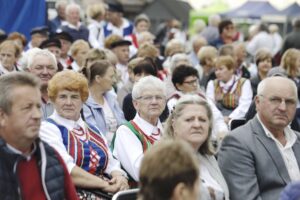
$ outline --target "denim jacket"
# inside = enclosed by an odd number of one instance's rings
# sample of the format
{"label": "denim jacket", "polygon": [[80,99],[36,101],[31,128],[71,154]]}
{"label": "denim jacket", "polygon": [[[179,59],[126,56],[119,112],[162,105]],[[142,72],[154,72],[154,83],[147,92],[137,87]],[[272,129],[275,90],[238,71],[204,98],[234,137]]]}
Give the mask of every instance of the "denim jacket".
{"label": "denim jacket", "polygon": [[[91,95],[90,95],[86,102],[84,103],[83,108],[83,114],[85,121],[95,126],[100,130],[102,134],[106,135],[107,131],[108,133],[108,128],[106,124],[105,118],[102,106],[95,102]],[[118,126],[125,122],[125,120],[123,112],[119,106],[119,105],[116,99],[116,95],[109,91],[104,94],[104,98],[107,100],[108,104],[112,111],[117,121]]]}

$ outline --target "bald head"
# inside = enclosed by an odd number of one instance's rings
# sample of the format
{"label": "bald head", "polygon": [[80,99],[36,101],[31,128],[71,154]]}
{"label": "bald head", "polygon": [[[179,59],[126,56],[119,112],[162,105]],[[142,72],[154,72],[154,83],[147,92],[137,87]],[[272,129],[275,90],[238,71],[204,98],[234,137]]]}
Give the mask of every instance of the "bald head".
{"label": "bald head", "polygon": [[291,80],[285,77],[276,76],[274,77],[269,77],[261,81],[258,86],[257,91],[257,95],[264,95],[267,93],[272,93],[272,89],[274,88],[277,89],[281,88],[284,90],[291,90],[292,94],[293,92],[296,99],[297,97],[297,88],[295,83]]}

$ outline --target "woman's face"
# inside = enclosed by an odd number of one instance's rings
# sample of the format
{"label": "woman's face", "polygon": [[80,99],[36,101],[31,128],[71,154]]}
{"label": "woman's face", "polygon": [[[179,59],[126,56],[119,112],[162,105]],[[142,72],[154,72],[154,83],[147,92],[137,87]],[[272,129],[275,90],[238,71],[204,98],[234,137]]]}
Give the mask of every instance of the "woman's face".
{"label": "woman's face", "polygon": [[174,130],[174,134],[176,138],[179,138],[184,140],[188,142],[192,145],[195,150],[198,150],[201,146],[208,138],[209,126],[210,126],[209,119],[207,115],[207,111],[205,107],[201,105],[195,104],[190,104],[185,106],[185,107],[181,112],[179,117],[175,119],[174,120],[172,124]]}
{"label": "woman's face", "polygon": [[82,107],[83,101],[82,103],[80,92],[78,91],[60,90],[62,91],[59,91],[55,100],[53,103],[56,111],[61,117],[71,120],[76,121],[79,119],[80,115],[80,111]]}
{"label": "woman's face", "polygon": [[187,76],[184,80],[182,84],[176,84],[177,88],[184,93],[193,93],[197,91],[198,89],[199,81],[197,77],[195,76]]}
{"label": "woman's face", "polygon": [[101,77],[100,78],[98,82],[101,84],[102,88],[102,90],[106,92],[107,91],[111,90],[113,85],[114,85],[116,81],[115,70],[113,66],[110,66],[107,70],[105,74]]}
{"label": "woman's face", "polygon": [[272,61],[271,58],[267,58],[263,60],[258,63],[258,70],[261,72],[266,73],[264,74],[269,73],[267,72],[271,69],[272,65]]}
{"label": "woman's face", "polygon": [[77,52],[77,53],[72,56],[79,66],[82,67],[84,63],[83,64],[86,55],[90,48],[87,46],[82,46]]}
{"label": "woman's face", "polygon": [[224,65],[220,65],[222,66],[217,66],[215,70],[215,73],[218,80],[226,83],[227,82],[232,78],[233,74],[233,69],[229,69]]}

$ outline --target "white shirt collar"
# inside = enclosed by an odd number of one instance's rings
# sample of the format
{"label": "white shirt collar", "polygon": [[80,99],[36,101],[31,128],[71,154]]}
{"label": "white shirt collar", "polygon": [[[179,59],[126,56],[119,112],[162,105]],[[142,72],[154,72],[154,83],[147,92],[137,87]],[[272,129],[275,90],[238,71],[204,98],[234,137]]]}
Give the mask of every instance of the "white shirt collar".
{"label": "white shirt collar", "polygon": [[77,26],[75,26],[72,24],[68,22],[67,21],[67,25],[69,28],[78,30],[80,28],[81,24],[79,21],[77,24]]}
{"label": "white shirt collar", "polygon": [[[9,72],[0,62],[0,74],[3,74],[1,73],[6,74],[10,73],[10,70]],[[13,70],[11,72],[16,71],[16,67],[14,66]]]}
{"label": "white shirt collar", "polygon": [[158,129],[160,129],[160,132],[163,131],[163,128],[161,123],[159,119],[158,120],[157,126],[154,126],[145,120],[140,117],[138,113],[137,113],[134,119],[133,120],[145,134],[149,136],[153,133],[157,133]]}
{"label": "white shirt collar", "polygon": [[[285,148],[289,148],[293,146],[297,139],[297,137],[293,130],[289,127],[291,126],[288,126],[284,128],[284,133],[286,141],[287,141],[285,146],[284,146]],[[278,145],[282,145],[274,136],[265,126],[262,122],[258,114],[256,115],[258,119],[258,120],[262,126],[265,133],[267,137],[268,137],[274,140]]]}
{"label": "white shirt collar", "polygon": [[29,161],[36,150],[36,145],[37,144],[33,143],[33,148],[30,153],[25,155],[26,154],[24,154],[20,151],[7,143],[6,144],[7,148],[8,148],[13,152],[17,154],[21,155],[25,157],[27,161]]}
{"label": "white shirt collar", "polygon": [[69,120],[68,119],[61,117],[55,110],[54,113],[49,117],[59,124],[63,125],[65,127],[69,130],[72,130],[74,128],[78,128],[78,126],[82,127],[84,131],[85,129],[85,123],[82,119],[81,116],[77,121]]}

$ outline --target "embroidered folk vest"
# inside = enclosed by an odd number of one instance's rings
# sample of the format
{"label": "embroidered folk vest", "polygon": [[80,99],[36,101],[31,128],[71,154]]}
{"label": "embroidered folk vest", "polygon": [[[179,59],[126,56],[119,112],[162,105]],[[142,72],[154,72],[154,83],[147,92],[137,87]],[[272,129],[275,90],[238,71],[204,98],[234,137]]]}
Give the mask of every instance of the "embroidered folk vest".
{"label": "embroidered folk vest", "polygon": [[103,173],[107,166],[108,160],[108,150],[104,141],[99,132],[96,128],[91,125],[86,124],[87,126],[87,131],[86,133],[87,139],[85,142],[77,137],[76,134],[62,125],[59,124],[52,119],[48,117],[47,121],[57,126],[61,133],[64,145],[69,154],[72,156],[77,166],[78,166],[92,174],[97,175],[103,174]]}
{"label": "embroidered folk vest", "polygon": [[[237,85],[235,90],[232,92],[231,93],[232,88],[231,88],[225,93],[223,92],[218,80],[214,80],[214,84],[215,92],[214,90],[215,96],[215,100],[217,105],[220,104],[225,108],[234,110],[238,105],[239,99],[241,95],[241,89],[243,85],[246,80],[245,78],[240,78],[237,80]],[[234,82],[233,86],[235,84]]]}

